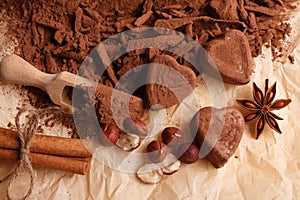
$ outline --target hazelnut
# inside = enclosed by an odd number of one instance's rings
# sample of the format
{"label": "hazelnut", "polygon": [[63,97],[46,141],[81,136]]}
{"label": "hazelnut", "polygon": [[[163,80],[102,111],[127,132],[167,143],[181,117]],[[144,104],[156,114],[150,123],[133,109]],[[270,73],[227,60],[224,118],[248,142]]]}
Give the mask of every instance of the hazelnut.
{"label": "hazelnut", "polygon": [[198,146],[197,146],[193,144],[184,144],[182,145],[181,145],[179,153],[180,152],[184,152],[179,158],[180,161],[185,163],[190,164],[196,162],[199,158],[199,150]]}
{"label": "hazelnut", "polygon": [[172,127],[168,127],[164,129],[162,133],[162,141],[166,144],[171,147],[178,146],[183,143],[185,138],[184,139],[185,134],[180,130],[178,128]]}
{"label": "hazelnut", "polygon": [[100,138],[102,144],[107,146],[112,144],[116,144],[118,140],[119,134],[119,129],[116,125],[112,124],[105,124],[101,127],[104,134],[104,136]]}
{"label": "hazelnut", "polygon": [[148,144],[147,149],[149,161],[150,160],[155,163],[163,161],[166,156],[168,152],[167,146],[163,143],[156,140],[153,140],[152,142]]}
{"label": "hazelnut", "polygon": [[148,130],[147,126],[145,122],[137,118],[135,119],[128,118],[124,120],[123,124],[126,130],[132,134],[135,134],[139,136],[144,138],[145,137],[148,135]]}

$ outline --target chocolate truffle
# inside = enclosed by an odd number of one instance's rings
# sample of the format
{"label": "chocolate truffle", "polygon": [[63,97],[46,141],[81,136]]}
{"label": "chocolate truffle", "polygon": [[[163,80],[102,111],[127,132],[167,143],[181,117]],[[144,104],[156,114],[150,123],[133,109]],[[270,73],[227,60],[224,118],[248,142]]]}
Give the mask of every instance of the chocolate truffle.
{"label": "chocolate truffle", "polygon": [[163,108],[167,108],[176,104],[180,103],[185,98],[192,93],[197,83],[195,74],[193,70],[189,68],[179,64],[174,58],[168,55],[156,55],[152,61],[153,64],[149,68],[147,75],[147,81],[146,90],[147,102],[149,107],[154,110],[158,110]]}
{"label": "chocolate truffle", "polygon": [[222,38],[219,38],[207,43],[206,49],[211,61],[210,65],[204,66],[206,71],[211,75],[216,77],[219,73],[215,70],[218,70],[223,79],[224,82],[237,85],[246,84],[249,82],[251,77],[253,68],[253,64],[250,47],[247,38],[241,31],[235,30],[228,30]]}
{"label": "chocolate truffle", "polygon": [[192,130],[197,128],[196,141],[200,147],[200,156],[204,156],[211,164],[217,168],[222,167],[235,152],[239,144],[243,134],[244,130],[244,124],[245,124],[243,116],[239,111],[234,108],[230,107],[219,109],[211,107],[206,107],[199,110],[193,118],[191,126]]}

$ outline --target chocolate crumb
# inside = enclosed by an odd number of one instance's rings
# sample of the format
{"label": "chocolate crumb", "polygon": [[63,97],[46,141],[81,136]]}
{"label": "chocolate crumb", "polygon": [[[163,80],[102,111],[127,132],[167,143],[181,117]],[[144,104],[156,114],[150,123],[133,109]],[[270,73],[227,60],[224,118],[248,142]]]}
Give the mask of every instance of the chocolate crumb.
{"label": "chocolate crumb", "polygon": [[8,128],[11,128],[13,125],[10,121],[7,125]]}
{"label": "chocolate crumb", "polygon": [[295,61],[295,57],[293,55],[289,55],[288,58],[291,64],[294,64]]}

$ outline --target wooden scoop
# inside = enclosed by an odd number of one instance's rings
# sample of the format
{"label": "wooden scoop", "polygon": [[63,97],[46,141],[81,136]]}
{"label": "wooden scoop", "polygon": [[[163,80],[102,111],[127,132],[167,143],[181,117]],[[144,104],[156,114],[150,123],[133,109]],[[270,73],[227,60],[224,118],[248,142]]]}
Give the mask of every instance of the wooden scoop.
{"label": "wooden scoop", "polygon": [[0,64],[0,79],[8,83],[20,84],[37,87],[46,92],[54,103],[62,107],[64,112],[72,114],[72,103],[70,97],[68,96],[70,87],[89,88],[94,88],[95,94],[97,98],[99,106],[98,111],[102,116],[100,120],[102,122],[112,122],[116,120],[112,115],[112,103],[113,101],[118,110],[127,109],[123,102],[126,97],[130,99],[129,111],[132,117],[141,117],[144,111],[142,99],[101,84],[96,84],[89,80],[68,72],[61,72],[57,74],[49,74],[41,72],[29,63],[17,55],[9,55],[4,58]]}
{"label": "wooden scoop", "polygon": [[0,79],[5,82],[9,83],[27,85],[36,87],[41,89],[46,92],[54,103],[62,107],[66,113],[72,113],[72,105],[70,97],[68,95],[70,91],[67,86],[74,87],[76,80],[76,85],[87,86],[93,87],[93,83],[88,80],[71,73],[67,72],[61,72],[57,74],[49,74],[41,72],[29,63],[20,57],[14,54],[5,57],[0,64]]}

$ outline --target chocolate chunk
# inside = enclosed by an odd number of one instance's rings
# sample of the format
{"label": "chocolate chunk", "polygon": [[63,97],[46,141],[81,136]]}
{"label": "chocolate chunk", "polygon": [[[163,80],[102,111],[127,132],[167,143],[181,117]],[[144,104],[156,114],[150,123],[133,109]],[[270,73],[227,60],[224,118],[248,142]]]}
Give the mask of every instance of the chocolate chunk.
{"label": "chocolate chunk", "polygon": [[250,47],[246,36],[241,32],[237,30],[230,30],[225,33],[224,37],[216,39],[208,43],[206,49],[211,59],[216,66],[210,65],[204,67],[207,72],[211,75],[216,77],[218,73],[216,70],[218,70],[222,77],[224,82],[235,84],[247,84],[250,80],[252,74],[253,64]]}
{"label": "chocolate chunk", "polygon": [[156,10],[155,13],[159,18],[166,19],[170,19],[173,17],[167,13],[159,11],[160,10]]}
{"label": "chocolate chunk", "polygon": [[[128,112],[124,109],[128,109],[131,118],[140,118],[143,116],[144,112],[143,103],[142,99],[139,98],[125,93],[117,92],[121,94],[116,95],[112,95],[113,90],[108,89],[107,91],[102,91],[96,90],[97,103],[98,103],[97,107],[96,107],[100,117],[100,122],[105,123],[111,123],[114,121],[124,121],[128,116],[124,115]],[[126,98],[130,98],[130,99],[128,107],[123,103],[122,103]],[[102,102],[104,101],[109,101],[108,104],[114,103],[109,107],[107,106],[101,106],[103,105],[107,105],[107,103]],[[117,110],[116,116],[113,115],[112,111],[116,112]],[[115,119],[114,117],[119,117],[119,119]]]}
{"label": "chocolate chunk", "polygon": [[145,0],[144,3],[142,13],[144,14],[152,9],[154,3],[153,0]]}
{"label": "chocolate chunk", "polygon": [[244,120],[243,116],[239,111],[234,108],[230,107],[219,109],[211,107],[206,107],[199,110],[194,117],[192,121],[192,127],[197,129],[196,142],[201,146],[200,155],[204,156],[211,164],[217,168],[224,166],[224,165],[233,154],[236,150],[239,144],[243,134],[244,130]]}
{"label": "chocolate chunk", "polygon": [[252,12],[250,12],[248,16],[249,16],[249,25],[251,29],[255,30],[259,29],[258,28],[256,21],[256,17],[254,13]]}
{"label": "chocolate chunk", "polygon": [[35,16],[34,19],[35,17],[35,22],[40,25],[45,26],[45,27],[58,30],[63,28],[63,25],[60,23],[49,19],[41,16]]}
{"label": "chocolate chunk", "polygon": [[149,11],[148,11],[140,17],[138,18],[137,19],[134,23],[135,26],[139,27],[145,23],[151,16],[153,13],[150,9]]}
{"label": "chocolate chunk", "polygon": [[99,122],[104,124],[108,124],[117,123],[120,128],[123,128],[123,121],[129,117],[133,119],[140,118],[143,116],[144,112],[143,103],[142,99],[115,89],[113,88],[98,84],[94,92],[92,88],[75,88],[76,92],[73,91],[73,106],[79,109],[82,113],[84,112],[87,116],[96,111]]}
{"label": "chocolate chunk", "polygon": [[237,21],[239,20],[237,10],[238,4],[237,0],[211,0],[208,5],[207,9],[208,9],[210,15],[215,18],[222,19]]}
{"label": "chocolate chunk", "polygon": [[170,12],[170,16],[171,14],[172,16],[182,18],[188,16],[183,12],[178,10],[172,9],[168,12]]}
{"label": "chocolate chunk", "polygon": [[76,18],[75,19],[75,24],[74,28],[75,32],[80,32],[82,21],[83,14],[83,10],[80,8],[78,8],[75,13]]}
{"label": "chocolate chunk", "polygon": [[179,64],[177,62],[173,57],[166,55],[158,55],[154,57],[154,58],[147,74],[147,82],[146,89],[146,93],[148,104],[151,109],[156,110],[169,107],[179,103],[186,97],[193,92],[193,90],[196,86],[196,76],[194,72],[189,68]]}
{"label": "chocolate chunk", "polygon": [[192,22],[197,18],[175,18],[173,19],[167,19],[169,20],[164,19],[160,19],[156,20],[155,25],[155,27],[158,27],[171,29],[175,29],[190,23],[194,23]]}
{"label": "chocolate chunk", "polygon": [[65,32],[67,32],[63,29],[59,30],[57,30],[54,35],[54,38],[57,43],[61,45],[63,43],[65,36]]}
{"label": "chocolate chunk", "polygon": [[245,21],[247,21],[248,17],[248,12],[245,10],[244,5],[244,0],[238,0],[238,9],[240,17]]}
{"label": "chocolate chunk", "polygon": [[245,8],[246,10],[255,12],[266,15],[271,16],[277,16],[281,13],[280,12],[279,10],[276,10],[269,8],[261,6],[245,6]]}

